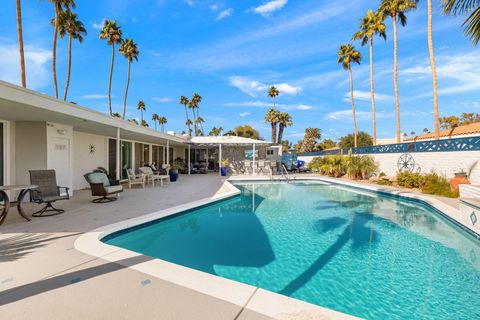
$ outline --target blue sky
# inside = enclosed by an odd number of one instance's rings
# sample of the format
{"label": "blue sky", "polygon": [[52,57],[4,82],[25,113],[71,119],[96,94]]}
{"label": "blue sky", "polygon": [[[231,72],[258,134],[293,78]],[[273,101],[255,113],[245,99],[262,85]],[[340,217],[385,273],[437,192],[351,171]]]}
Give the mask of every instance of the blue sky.
{"label": "blue sky", "polygon": [[[134,106],[140,98],[147,104],[147,119],[154,113],[168,117],[167,130],[183,131],[184,127],[184,109],[177,103],[181,94],[190,97],[195,91],[202,95],[201,115],[206,121],[205,130],[218,125],[227,130],[239,124],[250,124],[268,139],[270,127],[263,122],[263,117],[271,102],[266,96],[267,87],[273,84],[279,87],[281,94],[278,100],[279,108],[293,114],[294,125],[285,132],[285,138],[294,141],[301,140],[305,127],[320,127],[325,138],[337,138],[352,131],[348,75],[336,63],[339,44],[349,41],[359,25],[359,19],[369,9],[375,9],[379,1],[363,0],[349,1],[289,0],[109,0],[101,1],[77,0],[77,12],[89,32],[83,44],[74,43],[72,75],[68,100],[104,112],[109,112],[106,97],[111,50],[104,41],[97,39],[103,19],[117,19],[126,37],[134,38],[140,49],[139,62],[133,63],[127,118],[140,117]],[[480,53],[461,32],[462,18],[446,17],[440,14],[440,1],[436,1],[434,20],[434,39],[439,77],[439,106],[442,115],[458,114],[462,112],[480,112]],[[411,132],[433,127],[431,85],[426,34],[426,2],[420,1],[418,9],[408,14],[408,26],[399,30],[399,85],[403,132]],[[52,5],[46,1],[24,1],[22,9],[27,61],[27,87],[53,95],[53,87],[50,73],[52,28],[49,23],[53,15]],[[391,21],[387,19],[388,40],[374,39],[374,58],[377,101],[378,137],[383,138],[393,137],[395,130],[394,106],[392,76],[393,46],[391,31]],[[5,1],[0,12],[0,79],[15,83],[19,82],[14,1]],[[368,48],[356,43],[364,57],[362,65],[353,68],[359,130],[371,131]],[[114,111],[121,112],[126,76],[127,61],[117,54],[112,92]],[[67,40],[61,40],[57,54],[57,71],[61,93],[65,82]]]}

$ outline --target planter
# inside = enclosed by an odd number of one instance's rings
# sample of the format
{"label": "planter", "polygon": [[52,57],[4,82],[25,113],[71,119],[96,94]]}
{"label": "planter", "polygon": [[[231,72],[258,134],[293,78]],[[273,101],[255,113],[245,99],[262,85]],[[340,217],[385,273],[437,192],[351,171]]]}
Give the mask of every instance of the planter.
{"label": "planter", "polygon": [[455,173],[455,178],[453,178],[450,182],[450,187],[452,191],[459,192],[459,185],[462,184],[470,184],[470,182],[468,178],[466,173],[462,172],[458,172],[460,173]]}
{"label": "planter", "polygon": [[170,181],[173,182],[177,181],[179,175],[177,170],[170,170],[169,177],[170,175]]}
{"label": "planter", "polygon": [[228,171],[228,168],[226,167],[221,167],[220,170],[221,172],[221,176],[226,176]]}

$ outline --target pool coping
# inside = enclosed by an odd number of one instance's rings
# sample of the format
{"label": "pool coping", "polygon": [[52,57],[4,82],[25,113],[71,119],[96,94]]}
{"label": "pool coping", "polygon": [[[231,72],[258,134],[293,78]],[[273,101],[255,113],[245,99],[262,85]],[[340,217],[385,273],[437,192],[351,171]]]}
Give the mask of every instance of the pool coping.
{"label": "pool coping", "polygon": [[[77,250],[89,255],[122,265],[131,269],[150,275],[154,277],[221,300],[236,305],[240,308],[239,314],[246,310],[258,313],[272,318],[296,315],[307,316],[324,319],[359,319],[357,317],[279,294],[257,287],[214,275],[156,258],[143,259],[143,262],[133,265],[127,262],[135,257],[146,257],[139,253],[107,244],[101,241],[102,238],[119,231],[137,226],[156,220],[239,195],[240,191],[229,181],[273,181],[267,177],[255,177],[231,176],[223,184],[227,191],[210,197],[155,212],[145,215],[104,226],[83,234],[75,241],[74,246]],[[305,180],[320,181],[362,190],[372,191],[419,202],[428,206],[452,222],[479,237],[475,231],[462,224],[457,218],[461,212],[437,199],[407,192],[400,190],[389,190],[373,186],[324,177],[298,177],[297,181]]]}

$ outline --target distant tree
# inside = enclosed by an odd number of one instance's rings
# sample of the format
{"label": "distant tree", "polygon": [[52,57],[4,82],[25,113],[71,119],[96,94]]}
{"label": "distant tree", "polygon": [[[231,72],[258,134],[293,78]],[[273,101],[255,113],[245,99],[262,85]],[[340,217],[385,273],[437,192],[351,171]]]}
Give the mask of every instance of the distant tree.
{"label": "distant tree", "polygon": [[141,120],[141,126],[145,127],[149,127],[148,123],[144,120]]}
{"label": "distant tree", "polygon": [[476,113],[462,113],[461,117],[460,118],[460,125],[464,125],[473,123],[480,122],[480,114]]}
{"label": "distant tree", "polygon": [[159,123],[161,127],[161,131],[164,132],[164,126],[168,121],[166,117],[162,116],[160,118],[159,116],[158,123]]}
{"label": "distant tree", "polygon": [[304,137],[301,148],[301,152],[310,152],[315,151],[315,147],[317,143],[317,140],[321,138],[321,129],[315,128],[306,128]]}
{"label": "distant tree", "polygon": [[258,131],[251,126],[249,125],[242,125],[235,127],[234,132],[236,136],[254,139],[261,140],[262,140]]}
{"label": "distant tree", "polygon": [[271,98],[272,98],[273,105],[273,109],[275,109],[275,100],[278,95],[279,97],[280,92],[279,91],[275,86],[271,86],[269,89],[268,93],[267,95]]}
{"label": "distant tree", "polygon": [[146,111],[146,106],[143,100],[139,100],[138,104],[137,105],[137,110],[141,111],[141,122],[143,125],[144,120],[143,116],[143,112]]}
{"label": "distant tree", "polygon": [[180,104],[183,105],[184,105],[186,114],[186,123],[185,123],[187,127],[187,131],[191,136],[191,128],[192,122],[189,118],[188,111],[189,100],[185,96],[181,96],[180,99]]}
{"label": "distant tree", "polygon": [[159,119],[159,115],[157,113],[153,113],[155,114],[152,114],[152,121],[154,122],[155,126],[155,131],[157,131],[157,123]]}
{"label": "distant tree", "polygon": [[279,115],[279,130],[278,135],[277,144],[281,144],[282,143],[284,130],[286,127],[291,126],[293,125],[292,116],[289,114],[285,112],[281,112]]}
{"label": "distant tree", "polygon": [[293,143],[287,140],[283,140],[281,144],[282,144],[282,150],[283,152],[287,152],[293,148]]}
{"label": "distant tree", "polygon": [[293,148],[296,153],[297,153],[301,152],[303,144],[303,138],[302,140],[298,140],[296,144],[293,145]]}
{"label": "distant tree", "polygon": [[279,123],[280,119],[280,112],[273,108],[270,108],[265,115],[264,121],[267,123],[270,123],[271,127],[271,141],[272,143],[276,143],[277,131],[277,124]]}
{"label": "distant tree", "polygon": [[117,112],[115,112],[110,115],[114,118],[119,118],[119,119],[123,117]]}
{"label": "distant tree", "polygon": [[139,124],[137,120],[135,119],[128,119],[128,123],[129,122],[133,124],[138,125]]}
{"label": "distant tree", "polygon": [[[363,131],[359,131],[358,133],[357,142],[357,146],[359,147],[368,146],[372,146],[373,144],[373,140],[372,136],[367,133]],[[350,148],[354,147],[354,138],[353,134],[348,134],[348,135],[341,137],[339,143],[339,147],[342,148]]]}
{"label": "distant tree", "polygon": [[138,60],[139,51],[137,45],[134,41],[133,39],[124,39],[119,49],[119,51],[127,60],[128,65],[127,70],[127,79],[126,83],[124,99],[123,113],[123,117],[125,120],[127,101],[128,92],[130,81],[130,76],[131,64],[133,60],[139,61]]}
{"label": "distant tree", "polygon": [[329,149],[335,147],[336,147],[337,143],[330,139],[324,139],[323,141],[318,144],[318,149],[321,150]]}
{"label": "distant tree", "polygon": [[227,131],[224,135],[225,136],[235,136],[237,135],[235,131],[231,130]]}
{"label": "distant tree", "polygon": [[213,127],[209,133],[207,134],[210,136],[221,136],[223,129],[222,127]]}
{"label": "distant tree", "polygon": [[416,134],[416,132],[415,131],[411,131],[410,135],[411,134],[413,136],[417,135]]}
{"label": "distant tree", "polygon": [[424,128],[423,131],[424,134],[426,134],[430,133],[430,130],[428,128]]}
{"label": "distant tree", "polygon": [[108,91],[108,100],[110,112],[112,116],[111,93],[111,89],[113,73],[114,66],[115,50],[115,44],[120,44],[122,40],[122,34],[121,27],[117,25],[116,21],[105,20],[104,25],[100,33],[100,39],[107,39],[107,44],[112,46],[111,62],[110,69]]}
{"label": "distant tree", "polygon": [[448,129],[454,128],[460,126],[478,122],[480,122],[480,114],[476,113],[461,113],[463,114],[459,117],[454,115],[445,117],[442,117],[439,119],[440,123],[440,127],[445,130]]}

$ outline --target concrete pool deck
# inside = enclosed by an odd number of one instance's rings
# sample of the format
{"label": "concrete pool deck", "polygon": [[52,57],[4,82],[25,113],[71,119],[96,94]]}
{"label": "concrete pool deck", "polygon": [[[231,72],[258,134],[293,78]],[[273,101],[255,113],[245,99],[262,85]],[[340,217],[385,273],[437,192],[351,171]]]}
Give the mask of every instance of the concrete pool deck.
{"label": "concrete pool deck", "polygon": [[[75,241],[84,234],[98,228],[192,202],[230,194],[232,190],[224,185],[224,179],[215,175],[180,176],[179,181],[165,188],[153,187],[126,190],[116,202],[105,204],[93,204],[88,190],[76,192],[74,198],[57,205],[66,209],[66,214],[45,218],[36,218],[29,222],[22,219],[13,208],[4,225],[0,226],[0,319],[136,319],[253,319],[327,319],[352,318],[336,313],[320,313],[318,308],[311,308],[304,302],[293,303],[288,307],[281,305],[285,298],[264,290],[237,283],[238,292],[226,292],[231,297],[230,302],[167,280],[134,269],[135,266],[147,265],[154,259],[140,255],[125,256],[95,257],[75,250]],[[447,205],[454,209],[455,203],[448,201]],[[35,209],[29,206],[26,211],[30,213]],[[266,300],[271,301],[269,305],[264,304]]]}

